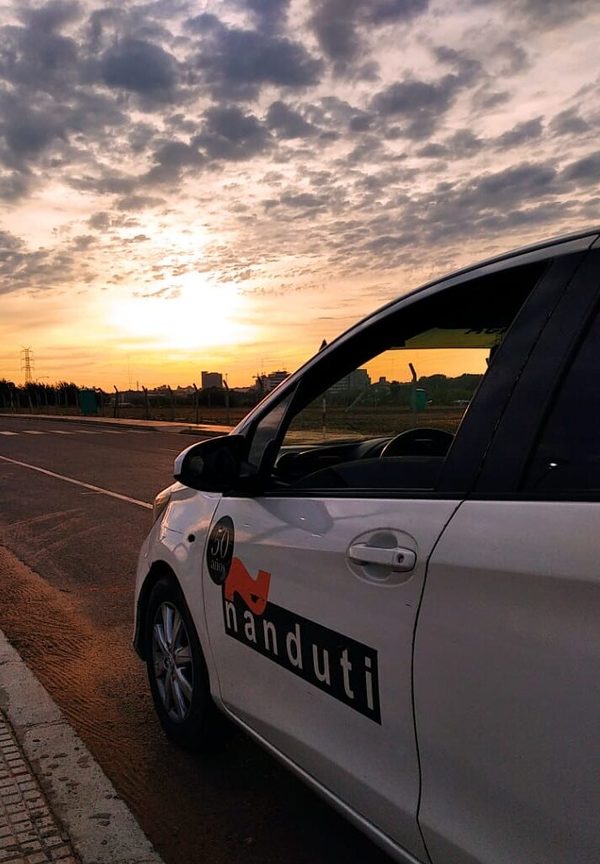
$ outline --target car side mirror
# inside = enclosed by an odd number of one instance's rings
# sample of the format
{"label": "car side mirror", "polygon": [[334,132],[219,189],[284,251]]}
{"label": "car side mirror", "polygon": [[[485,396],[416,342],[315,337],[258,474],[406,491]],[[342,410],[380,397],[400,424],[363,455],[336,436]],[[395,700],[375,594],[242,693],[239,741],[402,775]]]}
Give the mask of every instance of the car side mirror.
{"label": "car side mirror", "polygon": [[243,435],[226,435],[206,440],[192,445],[176,457],[174,464],[174,478],[187,487],[201,491],[214,492],[225,492],[234,488],[240,479],[242,468],[242,460],[246,442]]}

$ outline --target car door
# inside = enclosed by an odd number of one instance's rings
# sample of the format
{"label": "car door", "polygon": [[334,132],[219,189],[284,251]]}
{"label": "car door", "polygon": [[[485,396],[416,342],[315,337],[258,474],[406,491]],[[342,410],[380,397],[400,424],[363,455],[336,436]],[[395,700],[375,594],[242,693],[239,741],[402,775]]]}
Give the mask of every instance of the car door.
{"label": "car door", "polygon": [[[525,261],[506,268],[489,268],[415,296],[374,318],[322,354],[282,391],[276,404],[264,408],[248,431],[251,463],[260,466],[263,486],[252,494],[229,494],[220,501],[207,543],[204,590],[207,625],[223,703],[234,716],[418,860],[428,860],[416,818],[420,779],[413,718],[412,661],[413,634],[429,556],[475,477],[513,382],[494,370],[510,366],[517,375],[540,328],[540,313],[553,299],[566,274],[543,261]],[[439,372],[464,371],[455,355],[477,351],[481,383],[465,417],[463,400],[447,399],[418,413],[411,386],[387,380],[381,369],[407,368],[406,357],[424,365],[428,349],[451,364]],[[385,412],[375,408],[393,392],[398,399],[397,424],[420,429],[417,454],[399,438],[389,456],[381,452],[389,436],[382,435]],[[436,452],[432,424],[457,430],[451,448],[442,454]],[[504,367],[486,366],[491,348],[506,358]],[[343,424],[361,427],[367,434],[358,444]],[[365,380],[365,372],[372,382],[356,395],[347,383]],[[431,388],[440,386],[440,375],[422,378]]]}
{"label": "car door", "polygon": [[419,820],[433,864],[513,864],[517,862],[591,864],[600,860],[600,688],[600,572],[600,319],[597,308],[600,284],[600,252],[593,251],[547,324],[506,410],[471,498],[461,505],[431,556],[416,634],[414,671],[416,724],[422,772],[422,792]]}

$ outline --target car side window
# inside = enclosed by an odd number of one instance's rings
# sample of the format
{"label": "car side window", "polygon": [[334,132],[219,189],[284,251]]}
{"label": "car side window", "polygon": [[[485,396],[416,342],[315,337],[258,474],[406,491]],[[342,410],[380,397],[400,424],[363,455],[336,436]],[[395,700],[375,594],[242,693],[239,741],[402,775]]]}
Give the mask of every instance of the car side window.
{"label": "car side window", "polygon": [[276,417],[277,436],[269,435],[273,445],[268,491],[387,490],[434,490],[454,438],[473,398],[520,308],[546,267],[534,264],[474,279],[420,299],[381,318],[314,364],[304,375],[286,418]]}
{"label": "car side window", "polygon": [[[303,489],[317,483],[324,488],[367,487],[433,488],[457,429],[482,378],[489,358],[490,349],[432,348],[410,350],[390,348],[340,378],[296,414],[289,423],[275,467],[274,477]],[[501,334],[495,333],[486,337],[496,345]]]}
{"label": "car side window", "polygon": [[250,439],[248,457],[248,464],[255,469],[259,469],[266,452],[270,445],[276,440],[277,434],[287,411],[293,398],[294,392],[287,394],[266,414],[259,420]]}
{"label": "car side window", "polygon": [[537,496],[551,497],[600,495],[600,314],[593,321],[569,368],[567,373],[559,387],[552,407],[547,417],[524,478],[522,489]]}

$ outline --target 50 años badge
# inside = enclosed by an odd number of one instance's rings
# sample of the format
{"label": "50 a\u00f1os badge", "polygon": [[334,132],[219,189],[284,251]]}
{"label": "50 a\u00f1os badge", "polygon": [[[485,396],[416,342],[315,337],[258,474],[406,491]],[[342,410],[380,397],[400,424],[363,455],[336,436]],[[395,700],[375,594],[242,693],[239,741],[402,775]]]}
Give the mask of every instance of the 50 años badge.
{"label": "50 a\u00f1os badge", "polygon": [[232,519],[228,516],[223,516],[212,528],[207,545],[207,568],[211,578],[216,585],[223,585],[229,573],[232,560],[234,544],[234,525]]}

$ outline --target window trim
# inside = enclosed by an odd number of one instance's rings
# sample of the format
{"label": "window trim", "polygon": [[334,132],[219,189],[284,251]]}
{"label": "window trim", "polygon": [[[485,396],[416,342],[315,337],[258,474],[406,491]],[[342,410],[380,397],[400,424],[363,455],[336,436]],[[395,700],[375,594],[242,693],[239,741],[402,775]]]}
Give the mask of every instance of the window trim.
{"label": "window trim", "polygon": [[393,312],[399,311],[426,297],[430,297],[453,287],[505,270],[541,261],[556,260],[579,253],[583,254],[600,242],[599,231],[595,230],[550,241],[488,260],[425,284],[376,310],[331,341],[328,345],[311,357],[245,416],[234,430],[235,434],[247,435],[250,428],[257,420],[258,415],[270,410],[271,400],[280,397],[303,378],[308,371],[328,357],[340,346],[360,332]]}
{"label": "window trim", "polygon": [[[457,430],[456,446],[452,447],[435,487],[431,489],[370,489],[359,488],[327,489],[263,488],[265,471],[270,471],[273,463],[261,465],[258,496],[263,497],[338,497],[400,499],[421,498],[464,499],[473,488],[514,389],[514,375],[522,372],[535,343],[565,286],[587,253],[574,253],[555,258],[551,247],[545,250],[546,258],[536,258],[541,263],[547,261],[548,266],[538,279],[509,329],[498,355],[511,357],[507,376],[506,364],[493,363],[478,389],[464,419]],[[366,322],[362,322],[338,340],[336,346],[314,358],[272,394],[259,412],[257,408],[238,431],[245,427],[246,436],[252,435],[260,421],[295,389],[286,414],[281,422],[273,451],[279,450],[301,394],[303,399],[307,377],[315,381],[319,371],[334,364],[339,350],[350,351],[354,340],[363,339],[368,332],[405,309],[441,293],[459,288],[490,274],[477,269],[461,279],[453,278],[431,290],[420,291],[392,305]],[[528,255],[513,257],[492,269],[494,273],[513,270],[534,263]],[[482,414],[486,422],[482,424]]]}

